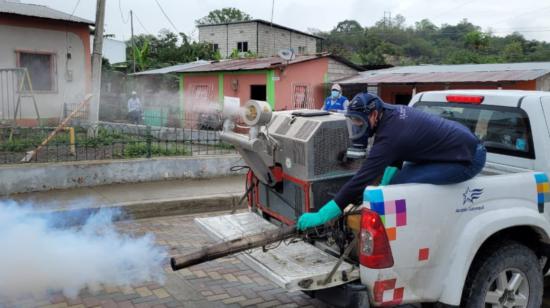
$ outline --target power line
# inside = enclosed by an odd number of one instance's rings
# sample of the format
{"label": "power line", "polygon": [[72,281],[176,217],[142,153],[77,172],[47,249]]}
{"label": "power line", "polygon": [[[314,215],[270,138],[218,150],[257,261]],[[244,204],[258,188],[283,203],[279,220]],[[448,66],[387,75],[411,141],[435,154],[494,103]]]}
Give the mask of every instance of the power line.
{"label": "power line", "polygon": [[73,16],[81,1],[82,0],[78,0],[71,13],[69,19],[72,19]]}
{"label": "power line", "polygon": [[174,24],[168,16],[162,7],[159,1],[157,0],[155,0],[155,1],[160,9],[164,16],[168,21],[176,32],[176,33],[180,33],[179,32]]}
{"label": "power line", "polygon": [[147,34],[152,35],[153,35],[143,24],[135,12],[134,11],[134,16],[140,25]]}
{"label": "power line", "polygon": [[127,24],[129,19],[129,15],[127,18],[124,18],[124,17],[121,5],[121,0],[118,1],[119,10],[122,22],[125,24]]}

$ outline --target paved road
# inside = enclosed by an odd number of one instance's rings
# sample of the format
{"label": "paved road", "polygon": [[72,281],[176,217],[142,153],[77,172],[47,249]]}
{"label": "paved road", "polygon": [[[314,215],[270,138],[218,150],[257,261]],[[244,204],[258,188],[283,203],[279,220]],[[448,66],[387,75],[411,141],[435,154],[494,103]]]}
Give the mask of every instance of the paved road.
{"label": "paved road", "polygon": [[[167,263],[165,267],[167,277],[165,285],[160,285],[153,283],[123,288],[115,287],[105,287],[97,293],[93,294],[83,290],[76,299],[69,299],[59,294],[53,294],[50,298],[22,299],[15,303],[0,303],[0,308],[9,307],[40,307],[57,308],[70,307],[74,308],[95,307],[115,308],[146,307],[241,307],[246,306],[269,307],[326,307],[321,303],[300,292],[288,293],[264,278],[235,257],[228,257],[196,266],[176,272],[172,272]],[[145,219],[127,223],[119,223],[121,231],[139,235],[149,232],[155,233],[158,244],[168,247],[170,253],[177,253],[198,247],[211,241],[192,221],[194,217],[206,215],[190,215]],[[550,303],[549,295],[545,300]],[[545,293],[549,294],[550,288]],[[550,286],[550,280],[546,284]]]}

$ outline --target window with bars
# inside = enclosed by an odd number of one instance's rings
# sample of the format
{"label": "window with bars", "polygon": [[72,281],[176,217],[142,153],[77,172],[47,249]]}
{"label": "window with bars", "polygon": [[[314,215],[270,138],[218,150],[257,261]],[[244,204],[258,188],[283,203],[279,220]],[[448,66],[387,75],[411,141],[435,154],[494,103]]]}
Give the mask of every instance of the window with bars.
{"label": "window with bars", "polygon": [[198,101],[204,101],[208,100],[209,92],[209,86],[204,84],[198,84],[193,86],[193,90],[192,94],[193,98],[194,99]]}
{"label": "window with bars", "polygon": [[310,89],[309,85],[299,84],[293,86],[293,103],[294,109],[306,109],[313,108],[310,103]]}

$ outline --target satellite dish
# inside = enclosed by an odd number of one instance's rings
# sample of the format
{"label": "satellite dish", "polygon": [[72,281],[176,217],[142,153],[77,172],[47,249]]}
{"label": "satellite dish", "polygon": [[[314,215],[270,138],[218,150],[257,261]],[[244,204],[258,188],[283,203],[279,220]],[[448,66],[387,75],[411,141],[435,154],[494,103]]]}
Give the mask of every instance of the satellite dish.
{"label": "satellite dish", "polygon": [[283,49],[278,52],[278,56],[283,59],[287,61],[291,61],[291,60],[295,59],[296,56],[294,50],[290,48],[288,49]]}

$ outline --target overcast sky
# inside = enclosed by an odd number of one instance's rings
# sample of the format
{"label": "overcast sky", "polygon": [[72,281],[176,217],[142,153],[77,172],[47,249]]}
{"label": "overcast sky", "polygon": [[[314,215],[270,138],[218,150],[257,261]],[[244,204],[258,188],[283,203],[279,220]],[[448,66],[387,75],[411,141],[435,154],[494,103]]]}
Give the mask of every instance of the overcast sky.
{"label": "overcast sky", "polygon": [[[550,0],[524,0],[520,1],[504,0],[363,0],[275,0],[273,22],[304,31],[313,28],[324,30],[330,30],[340,21],[347,19],[355,19],[364,26],[370,26],[391,12],[392,16],[399,14],[404,16],[408,25],[425,18],[429,19],[438,26],[444,23],[455,24],[464,18],[482,27],[484,31],[492,30],[496,35],[503,35],[516,31],[522,33],[526,38],[550,41]],[[208,14],[209,11],[225,7],[235,7],[248,13],[254,18],[271,20],[271,0],[157,0],[173,23],[177,30],[198,37],[194,21]],[[146,33],[157,34],[160,29],[165,28],[175,32],[175,30],[163,15],[155,0],[106,0],[106,33],[115,34],[116,39],[125,40],[130,37],[129,9],[134,11],[134,33]],[[70,13],[75,9],[74,15],[92,20],[95,19],[95,0],[23,0],[20,2],[46,5],[55,9]]]}

